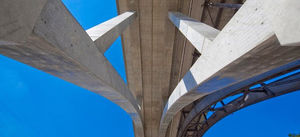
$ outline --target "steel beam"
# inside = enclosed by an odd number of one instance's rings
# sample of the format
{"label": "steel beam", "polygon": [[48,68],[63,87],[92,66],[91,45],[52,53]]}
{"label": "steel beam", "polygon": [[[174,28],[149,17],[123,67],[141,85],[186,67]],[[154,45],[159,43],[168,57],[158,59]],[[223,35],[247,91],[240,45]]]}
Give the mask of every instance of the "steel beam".
{"label": "steel beam", "polygon": [[[144,137],[142,115],[141,117],[140,106],[137,102],[125,83],[102,53],[100,53],[92,40],[77,22],[76,20],[69,12],[60,0],[49,0],[45,5],[40,15],[35,22],[35,24],[31,33],[25,41],[18,43],[18,45],[8,45],[6,44],[0,45],[0,53],[8,57],[12,58],[21,62],[70,82],[99,94],[107,98],[121,107],[130,115],[134,123],[135,131],[135,135],[138,137]],[[31,4],[31,8],[35,8],[36,4]]]}
{"label": "steel beam", "polygon": [[[195,124],[190,122],[189,124],[186,124],[181,127],[178,137],[185,137],[187,136],[187,132],[191,132],[190,130],[197,126],[196,130],[192,130],[193,134],[197,134],[199,137],[203,136],[206,131],[212,126],[220,120],[232,113],[239,110],[256,103],[275,97],[295,91],[299,91],[300,89],[300,74],[299,72],[297,73],[282,79],[276,81],[269,84],[266,84],[261,87],[246,90],[249,92],[237,92],[237,94],[241,93],[245,94],[231,101],[227,104],[223,106],[212,111],[207,109],[210,109],[207,105],[204,109],[194,108],[199,110],[198,111],[200,112],[195,115],[194,119],[209,111],[213,112],[213,114],[208,118],[207,119]],[[201,101],[197,106],[201,105]],[[273,94],[269,94],[270,91]],[[214,104],[210,104],[208,105],[213,105]],[[268,89],[269,91],[265,90]]]}
{"label": "steel beam", "polygon": [[210,44],[216,37],[219,33],[219,30],[216,29],[198,21],[194,19],[188,17],[178,12],[169,12],[168,17],[169,15],[169,18],[172,22],[180,31],[193,45],[201,54],[203,51],[203,46],[206,44]]}
{"label": "steel beam", "polygon": [[161,121],[160,130],[160,136],[163,137],[165,134],[169,124],[175,114],[194,101],[207,95],[223,89],[229,86],[239,83],[243,81],[262,74],[289,63],[300,59],[300,47],[285,47],[281,46],[272,29],[270,21],[266,19],[264,12],[262,0],[248,0],[240,9],[218,35],[210,45],[204,45],[202,54],[189,71],[179,83],[169,98],[168,102],[165,106]]}
{"label": "steel beam", "polygon": [[96,46],[101,53],[104,53],[113,43],[122,33],[134,20],[136,17],[136,12],[126,12],[122,14],[105,22],[98,25],[89,29],[86,31],[91,38],[94,42]]}
{"label": "steel beam", "polygon": [[294,70],[296,69],[300,69],[300,60],[299,60],[297,61],[296,61],[280,67],[264,73],[260,75],[253,77],[249,79],[233,85],[213,93],[206,96],[197,103],[189,113],[182,123],[180,124],[182,125],[181,129],[178,133],[179,136],[182,136],[183,132],[183,128],[187,127],[193,120],[196,116],[203,112],[208,106],[221,100],[231,95],[235,95],[237,91],[255,84],[259,82],[265,81],[267,80]]}

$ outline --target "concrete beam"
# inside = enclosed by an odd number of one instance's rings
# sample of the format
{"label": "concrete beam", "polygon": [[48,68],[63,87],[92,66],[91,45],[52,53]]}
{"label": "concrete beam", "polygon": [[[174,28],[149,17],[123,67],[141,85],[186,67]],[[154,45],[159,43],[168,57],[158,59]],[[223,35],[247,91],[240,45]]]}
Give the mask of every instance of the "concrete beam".
{"label": "concrete beam", "polygon": [[23,1],[17,0],[1,0],[0,9],[0,45],[15,45],[19,42],[25,41],[32,31],[33,27],[43,8],[47,0],[27,0]]}
{"label": "concrete beam", "polygon": [[204,44],[209,44],[216,38],[219,33],[219,30],[216,29],[198,21],[194,19],[188,17],[178,12],[169,12],[168,16],[169,18],[172,22],[180,31],[193,45],[200,53],[202,53]]}
{"label": "concrete beam", "polygon": [[[142,115],[141,117],[140,106],[135,99],[125,83],[102,53],[100,53],[94,43],[66,8],[60,0],[48,0],[36,22],[33,30],[26,41],[18,44],[19,45],[0,45],[0,53],[6,56],[14,59],[38,69],[53,75],[82,87],[99,94],[107,98],[121,107],[130,115],[134,123],[135,131],[137,137],[144,137]],[[35,7],[35,3],[30,6]]]}
{"label": "concrete beam", "polygon": [[285,47],[281,46],[274,33],[271,27],[271,23],[265,17],[263,8],[263,4],[261,0],[248,0],[227,24],[211,44],[204,45],[202,54],[189,71],[179,83],[169,98],[167,103],[165,106],[160,125],[160,137],[164,137],[170,122],[176,113],[189,104],[198,99],[222,89],[245,80],[276,68],[286,64],[300,59],[300,47]]}
{"label": "concrete beam", "polygon": [[94,42],[100,52],[103,53],[110,47],[113,43],[122,33],[134,20],[136,17],[136,12],[126,12],[122,14],[105,22],[98,25],[89,29],[86,31],[91,38]]}
{"label": "concrete beam", "polygon": [[299,19],[300,11],[300,1],[298,0],[275,0],[277,1],[271,0],[265,0],[265,8],[264,6],[266,16],[270,21],[272,25],[272,28],[279,40],[282,46],[300,46],[300,38],[299,40],[300,32],[300,17]]}

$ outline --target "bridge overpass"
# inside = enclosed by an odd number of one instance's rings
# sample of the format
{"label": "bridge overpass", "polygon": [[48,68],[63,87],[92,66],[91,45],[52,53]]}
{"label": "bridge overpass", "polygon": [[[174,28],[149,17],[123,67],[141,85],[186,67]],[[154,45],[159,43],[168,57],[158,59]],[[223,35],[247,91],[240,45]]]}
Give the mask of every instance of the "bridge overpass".
{"label": "bridge overpass", "polygon": [[[133,118],[135,137],[178,137],[201,136],[212,126],[221,119],[232,113],[255,103],[300,89],[300,75],[297,71],[300,67],[300,19],[295,17],[300,15],[300,2],[296,0],[279,0],[275,2],[270,0],[117,0],[119,16],[84,31],[60,0],[29,0],[25,1],[11,0],[1,0],[0,11],[0,54],[14,59],[104,96],[124,109]],[[103,54],[120,34],[122,37],[122,43],[128,84],[126,85]],[[287,73],[293,73],[286,77],[280,77],[277,81],[272,79]]]}

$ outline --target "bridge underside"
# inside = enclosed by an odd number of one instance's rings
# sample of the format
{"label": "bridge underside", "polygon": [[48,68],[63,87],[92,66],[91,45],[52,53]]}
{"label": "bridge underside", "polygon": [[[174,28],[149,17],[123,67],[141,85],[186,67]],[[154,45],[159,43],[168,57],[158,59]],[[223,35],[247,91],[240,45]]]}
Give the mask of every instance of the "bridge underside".
{"label": "bridge underside", "polygon": [[[160,121],[164,106],[169,96],[176,86],[200,55],[200,54],[195,48],[172,24],[168,17],[168,11],[178,11],[195,19],[211,26],[219,30],[221,30],[231,18],[238,9],[226,8],[219,8],[206,5],[205,0],[121,0],[117,0],[119,13],[132,10],[137,11],[138,16],[136,21],[124,32],[122,36],[128,85],[130,89],[142,105],[142,111],[144,119],[145,136],[150,137],[157,137],[158,135]],[[176,135],[178,123],[180,117],[180,113],[173,121],[170,137]],[[211,0],[211,2],[218,3],[223,2],[236,4],[240,4],[244,2],[243,0]]]}
{"label": "bridge underside", "polygon": [[[144,120],[145,137],[174,137],[182,135],[181,130],[187,128],[183,125],[185,114],[195,109],[195,105],[207,94],[196,92],[186,93],[179,89],[174,88],[181,87],[187,88],[187,92],[189,92],[205,83],[198,82],[201,77],[201,72],[197,73],[192,72],[198,70],[204,73],[208,70],[202,70],[199,64],[197,68],[197,60],[204,62],[209,60],[205,60],[205,45],[199,50],[196,44],[193,40],[197,41],[201,37],[192,37],[196,36],[194,32],[189,32],[189,25],[194,23],[186,24],[183,21],[176,25],[172,19],[168,17],[168,12],[178,12],[191,18],[196,21],[206,24],[220,31],[222,36],[231,29],[222,30],[247,0],[146,0],[117,0],[119,13],[130,10],[138,11],[137,19],[122,35],[128,85],[138,101],[142,104],[142,113]],[[256,40],[260,42],[252,47],[261,47],[247,53],[244,57],[243,61],[235,61],[233,67],[222,68],[218,73],[214,73],[213,77],[206,77],[203,81],[211,79],[218,76],[225,77],[234,73],[243,77],[246,71],[253,74],[238,80],[234,88],[232,86],[230,91],[236,91],[239,89],[244,88],[256,82],[293,68],[297,67],[299,62],[274,72],[268,72],[271,74],[262,75],[263,72],[267,72],[278,67],[300,59],[297,54],[300,52],[299,48],[286,47],[285,49],[280,47],[272,49],[266,45],[280,45],[274,32],[270,27],[268,21],[264,23],[264,17],[262,17],[263,25],[267,31],[263,32],[269,40]],[[239,27],[239,21],[244,22],[248,22],[247,17],[244,19],[237,17],[236,22],[230,25],[234,31],[235,24]],[[285,54],[284,51],[294,54],[289,57],[282,57],[282,62],[279,63],[280,57],[270,56],[276,54],[279,56]],[[249,34],[241,38],[241,46],[244,42],[253,37]],[[246,29],[259,29],[254,27],[241,29],[240,34],[247,33]],[[258,9],[258,12],[263,12],[262,8],[253,6],[253,12]],[[216,49],[214,53],[222,56],[223,51]],[[188,77],[194,77],[195,85],[185,84],[194,82]],[[183,95],[172,100],[171,92],[173,92],[174,96]],[[227,39],[218,38],[220,44]],[[177,84],[185,77],[182,86]],[[260,62],[255,60],[266,58],[266,60]],[[253,79],[247,79],[258,75],[259,78]],[[227,47],[224,52],[233,50]],[[273,61],[273,66],[266,64]],[[241,48],[237,45],[230,48]],[[258,17],[265,16],[264,15],[252,15]],[[202,65],[210,65],[210,63],[202,63]],[[262,43],[267,43],[263,49]],[[216,62],[223,63],[216,58]],[[185,24],[187,27],[180,30]],[[206,45],[219,46],[219,45],[208,44]],[[190,70],[193,65],[195,70]],[[249,9],[244,8],[249,12],[251,8]],[[261,20],[249,17],[250,19]],[[250,63],[257,63],[255,66]],[[191,40],[188,35],[192,36]],[[210,42],[214,42],[213,38]],[[224,72],[227,68],[228,72]],[[242,82],[242,85],[237,83]],[[225,90],[220,90],[219,93]],[[174,104],[170,103],[174,101]],[[174,25],[178,28],[177,30]]]}
{"label": "bridge underside", "polygon": [[[265,81],[300,68],[300,18],[294,18],[300,16],[300,0],[279,0],[275,2],[269,0],[117,0],[119,16],[85,31],[68,11],[60,0],[29,0],[25,1],[11,0],[2,0],[0,6],[0,54],[14,59],[104,96],[124,109],[132,117],[136,137],[172,137],[201,136],[212,126],[221,119],[238,110],[258,102],[287,93],[299,90],[300,76],[299,72],[272,82]],[[122,38],[128,85],[126,85],[107,59],[103,55],[116,38],[122,34]],[[232,96],[238,96],[229,102],[224,101]],[[254,84],[261,84],[253,89]]]}

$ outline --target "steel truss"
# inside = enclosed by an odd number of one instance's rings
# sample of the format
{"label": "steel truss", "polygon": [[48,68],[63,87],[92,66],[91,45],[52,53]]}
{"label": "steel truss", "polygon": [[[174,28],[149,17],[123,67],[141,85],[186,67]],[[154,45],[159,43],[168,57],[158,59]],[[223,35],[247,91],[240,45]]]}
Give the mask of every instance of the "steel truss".
{"label": "steel truss", "polygon": [[[179,126],[178,137],[202,137],[207,130],[220,120],[232,113],[246,107],[259,102],[275,97],[295,91],[300,90],[300,72],[288,76],[280,78],[281,79],[269,82],[273,77],[263,82],[258,82],[258,85],[249,87],[233,92],[229,92],[229,94],[224,97],[217,100],[210,104],[205,106],[205,102],[214,98],[220,97],[216,94],[212,94],[207,96],[196,104],[199,106],[194,105],[194,107],[198,107],[200,109],[195,116],[191,120],[187,120],[189,114],[194,112],[183,112],[184,119]],[[190,121],[187,124],[186,121]]]}

